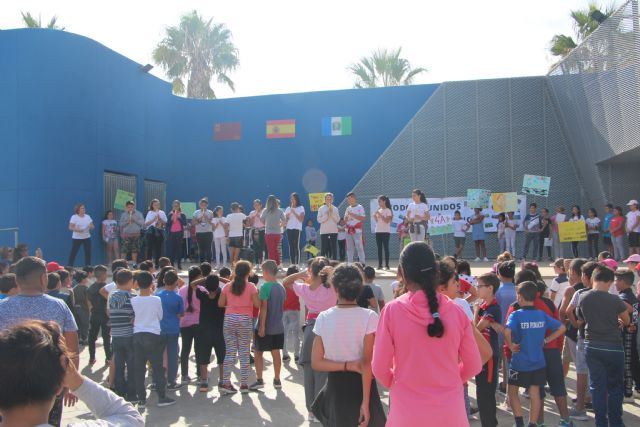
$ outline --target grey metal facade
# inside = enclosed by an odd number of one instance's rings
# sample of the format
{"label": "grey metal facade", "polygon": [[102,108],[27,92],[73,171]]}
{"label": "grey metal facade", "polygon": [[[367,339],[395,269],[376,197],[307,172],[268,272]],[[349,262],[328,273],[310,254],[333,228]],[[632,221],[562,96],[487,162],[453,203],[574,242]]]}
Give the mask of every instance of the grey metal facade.
{"label": "grey metal facade", "polygon": [[118,219],[120,215],[123,211],[114,208],[115,197],[118,190],[123,190],[131,193],[136,194],[137,182],[136,176],[132,175],[121,174],[110,172],[104,172],[104,210],[114,210],[114,218]]}

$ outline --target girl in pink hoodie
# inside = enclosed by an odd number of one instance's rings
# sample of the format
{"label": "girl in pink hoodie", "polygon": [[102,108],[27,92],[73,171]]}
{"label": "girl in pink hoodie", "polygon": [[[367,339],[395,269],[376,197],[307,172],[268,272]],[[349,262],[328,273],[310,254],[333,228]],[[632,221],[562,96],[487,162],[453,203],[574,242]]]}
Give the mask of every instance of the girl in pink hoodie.
{"label": "girl in pink hoodie", "polygon": [[463,384],[481,370],[482,362],[471,323],[460,307],[446,296],[436,293],[437,283],[437,266],[432,249],[425,242],[411,242],[401,253],[398,272],[408,292],[384,306],[377,329],[372,366],[375,378],[391,391],[391,403],[387,426],[434,426],[461,427],[469,425],[465,409]]}

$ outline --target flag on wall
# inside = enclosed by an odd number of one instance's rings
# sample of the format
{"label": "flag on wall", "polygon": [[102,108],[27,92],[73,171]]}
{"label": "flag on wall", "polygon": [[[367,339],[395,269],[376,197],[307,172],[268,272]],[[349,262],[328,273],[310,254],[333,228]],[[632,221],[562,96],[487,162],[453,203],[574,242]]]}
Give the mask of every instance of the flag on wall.
{"label": "flag on wall", "polygon": [[214,123],[214,141],[218,141],[241,140],[241,122],[228,122],[226,123]]}
{"label": "flag on wall", "polygon": [[271,120],[267,121],[266,128],[266,135],[267,139],[290,138],[295,138],[296,134],[296,128],[295,119],[288,119],[286,120]]}
{"label": "flag on wall", "polygon": [[344,116],[342,117],[326,117],[322,119],[322,136],[346,136],[352,134],[352,120],[351,116]]}

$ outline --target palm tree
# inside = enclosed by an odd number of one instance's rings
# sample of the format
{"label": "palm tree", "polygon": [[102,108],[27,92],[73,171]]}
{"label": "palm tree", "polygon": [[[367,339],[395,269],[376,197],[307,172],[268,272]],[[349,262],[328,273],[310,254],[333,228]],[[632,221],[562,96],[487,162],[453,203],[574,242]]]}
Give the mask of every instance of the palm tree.
{"label": "palm tree", "polygon": [[226,85],[235,91],[235,85],[227,73],[236,69],[239,64],[238,51],[231,39],[232,35],[230,30],[223,24],[213,23],[212,19],[205,21],[195,10],[182,16],[178,26],[168,27],[166,31],[166,36],[157,46],[153,52],[154,61],[161,66],[172,81],[174,94],[181,95],[185,93],[189,98],[212,99],[217,98],[210,84],[212,78],[216,77],[218,82]]}
{"label": "palm tree", "polygon": [[349,66],[348,68],[356,77],[355,88],[368,88],[392,86],[407,85],[412,84],[415,77],[419,74],[428,71],[424,68],[412,68],[408,60],[400,57],[401,51],[401,47],[393,50],[379,49],[373,52],[370,56],[361,58],[360,62]]}
{"label": "palm tree", "polygon": [[[21,12],[23,22],[26,28],[43,28],[40,15],[37,19],[32,16],[30,12]],[[60,30],[64,30],[66,28],[57,25],[57,16],[54,15],[50,20],[48,24],[44,28]]]}
{"label": "palm tree", "polygon": [[[579,44],[583,41],[592,33],[597,29],[600,23],[591,17],[594,11],[600,11],[600,6],[594,2],[590,2],[587,8],[569,11],[573,22],[575,41],[573,37],[561,34],[554,36],[551,41],[550,51],[555,56],[565,57]],[[615,12],[615,8],[612,3],[601,13],[607,18]]]}

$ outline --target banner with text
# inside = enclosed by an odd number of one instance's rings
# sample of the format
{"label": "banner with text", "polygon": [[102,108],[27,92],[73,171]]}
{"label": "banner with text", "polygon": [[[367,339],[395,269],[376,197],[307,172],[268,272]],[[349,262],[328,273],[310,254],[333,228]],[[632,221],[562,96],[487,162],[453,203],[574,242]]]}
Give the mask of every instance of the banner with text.
{"label": "banner with text", "polygon": [[559,223],[559,239],[561,243],[570,242],[587,241],[586,224],[584,220],[578,221],[571,221]]}
{"label": "banner with text", "polygon": [[[453,217],[456,210],[460,211],[462,218],[466,220],[470,220],[474,213],[473,209],[468,207],[466,197],[449,197],[447,198],[428,198],[428,204],[431,217],[428,231],[431,236],[453,233]],[[397,233],[397,226],[405,220],[407,206],[413,201],[408,198],[392,198],[390,200],[393,217],[391,224],[391,233]],[[485,217],[484,227],[487,232],[497,232],[498,212],[493,211],[490,203],[488,208],[481,210]],[[517,209],[514,213],[514,219],[518,224],[518,231],[522,231],[522,221],[526,213],[526,195],[518,195],[517,200]],[[370,199],[370,218],[379,207],[377,199]],[[371,219],[371,232],[375,233],[375,222]]]}

